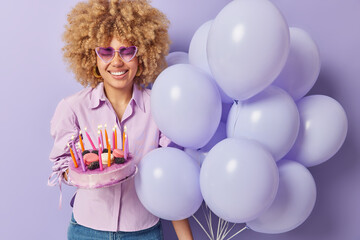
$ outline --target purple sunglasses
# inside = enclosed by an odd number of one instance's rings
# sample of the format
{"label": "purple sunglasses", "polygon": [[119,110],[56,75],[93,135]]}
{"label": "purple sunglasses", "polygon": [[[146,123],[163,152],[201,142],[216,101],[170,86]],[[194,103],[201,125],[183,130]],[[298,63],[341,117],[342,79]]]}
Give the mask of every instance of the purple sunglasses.
{"label": "purple sunglasses", "polygon": [[135,56],[137,52],[137,47],[135,46],[125,47],[123,46],[118,49],[120,50],[115,50],[114,48],[110,47],[105,48],[101,47],[99,47],[95,48],[95,50],[100,59],[105,63],[108,63],[112,61],[115,55],[115,52],[118,52],[121,58],[126,62],[130,62]]}

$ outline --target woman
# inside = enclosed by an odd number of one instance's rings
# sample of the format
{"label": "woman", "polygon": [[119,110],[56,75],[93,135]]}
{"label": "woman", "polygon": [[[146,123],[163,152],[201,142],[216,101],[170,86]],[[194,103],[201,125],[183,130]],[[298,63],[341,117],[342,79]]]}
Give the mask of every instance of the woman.
{"label": "woman", "polygon": [[[53,173],[59,181],[67,181],[67,171],[69,164],[70,156],[68,144],[72,136],[79,136],[81,129],[87,127],[87,131],[93,138],[97,137],[97,125],[105,123],[109,126],[116,126],[123,132],[126,124],[129,139],[130,153],[134,156],[134,160],[137,165],[144,155],[159,146],[167,146],[171,141],[161,134],[151,116],[150,107],[150,90],[144,88],[154,81],[158,75],[166,66],[165,57],[168,53],[170,43],[167,31],[169,23],[165,15],[153,7],[145,0],[92,0],[78,3],[68,16],[68,22],[64,36],[65,45],[64,49],[64,56],[77,80],[86,88],[79,92],[62,100],[57,107],[51,122],[51,133],[54,138],[54,146],[50,155],[50,160],[54,162]],[[137,197],[134,185],[134,180],[130,179],[121,184],[110,187],[90,190],[78,188],[73,207],[73,214],[68,231],[68,239],[147,239],[162,239],[162,231],[159,219],[146,210]],[[191,229],[187,220],[173,221],[174,227],[179,239],[192,239]]]}

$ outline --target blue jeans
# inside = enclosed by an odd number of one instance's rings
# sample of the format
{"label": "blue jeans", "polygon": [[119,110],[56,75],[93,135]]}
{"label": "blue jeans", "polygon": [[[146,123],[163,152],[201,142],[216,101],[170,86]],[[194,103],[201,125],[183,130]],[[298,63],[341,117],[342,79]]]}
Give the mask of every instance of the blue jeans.
{"label": "blue jeans", "polygon": [[68,230],[68,240],[163,240],[162,228],[160,220],[155,226],[143,230],[132,232],[124,232],[120,231],[116,232],[100,231],[85,227],[81,225],[76,222],[73,216],[72,216]]}

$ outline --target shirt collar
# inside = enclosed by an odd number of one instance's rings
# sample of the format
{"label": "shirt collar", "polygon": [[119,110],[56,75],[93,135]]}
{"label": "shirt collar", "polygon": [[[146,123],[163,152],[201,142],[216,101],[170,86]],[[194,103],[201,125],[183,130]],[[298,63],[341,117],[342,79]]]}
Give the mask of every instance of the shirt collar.
{"label": "shirt collar", "polygon": [[90,96],[90,105],[89,107],[93,109],[98,107],[102,101],[103,102],[107,100],[104,90],[103,84],[101,81],[96,87],[92,89]]}
{"label": "shirt collar", "polygon": [[[101,82],[93,89],[91,94],[90,97],[90,105],[89,107],[93,109],[98,107],[101,103],[101,102],[105,102],[107,98],[104,91],[104,87],[102,82]],[[139,88],[135,83],[133,86],[133,90],[132,97],[130,101],[130,103],[134,101],[137,106],[144,112],[145,112],[145,105],[143,99],[143,90]]]}
{"label": "shirt collar", "polygon": [[133,91],[132,100],[130,100],[130,101],[134,100],[137,106],[144,112],[145,112],[145,106],[143,98],[143,89],[139,89],[139,88],[135,83],[133,86]]}

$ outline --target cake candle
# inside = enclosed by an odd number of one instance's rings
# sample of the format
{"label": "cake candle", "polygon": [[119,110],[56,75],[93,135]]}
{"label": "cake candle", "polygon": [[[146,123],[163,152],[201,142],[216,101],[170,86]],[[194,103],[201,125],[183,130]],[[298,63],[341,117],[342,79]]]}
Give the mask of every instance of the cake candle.
{"label": "cake candle", "polygon": [[[85,164],[83,159],[81,150],[79,149],[78,148],[77,152],[79,156],[80,162],[80,164],[82,168],[83,172],[85,172],[86,171]],[[79,142],[79,146],[80,148],[80,144]]]}
{"label": "cake candle", "polygon": [[101,145],[102,147],[102,145],[100,137],[100,132],[98,129],[98,137],[99,151],[101,147],[102,150]]}
{"label": "cake candle", "polygon": [[74,140],[74,136],[72,136],[71,139],[72,139],[71,143],[71,147],[73,148],[74,155],[77,162],[79,158],[79,157],[76,150]]}
{"label": "cake candle", "polygon": [[122,150],[125,151],[125,138],[126,130],[126,126],[124,126],[123,136],[122,143]]}
{"label": "cake candle", "polygon": [[78,168],[78,165],[73,152],[69,144],[66,145],[69,147],[71,156],[74,164],[75,168]]}
{"label": "cake candle", "polygon": [[102,149],[101,151],[102,147],[101,142],[99,145],[99,152],[98,150],[99,158],[99,166],[101,171],[103,171],[103,167],[101,155],[102,155]]}
{"label": "cake candle", "polygon": [[96,151],[96,148],[91,138],[87,132],[87,128],[85,126],[85,133],[94,151],[95,149]]}
{"label": "cake candle", "polygon": [[103,136],[101,128],[102,128],[102,125],[98,125],[98,131],[100,131],[100,135],[101,143],[102,147],[104,147],[103,140]]}
{"label": "cake candle", "polygon": [[79,140],[82,152],[85,150],[84,147],[84,145],[82,139],[82,133],[80,129],[79,136]]}
{"label": "cake candle", "polygon": [[124,154],[124,158],[126,161],[129,153],[128,138],[127,134],[125,134],[125,141]]}
{"label": "cake candle", "polygon": [[112,133],[112,146],[114,150],[115,148],[115,132],[114,134],[115,128],[111,129],[113,130]]}
{"label": "cake candle", "polygon": [[116,124],[114,127],[114,137],[115,141],[114,142],[114,147],[113,145],[114,149],[117,149],[117,137]]}
{"label": "cake candle", "polygon": [[[109,150],[109,146],[108,135],[105,127],[105,138],[106,142],[106,146]],[[106,125],[105,126],[106,128]]]}
{"label": "cake candle", "polygon": [[[107,164],[109,168],[111,165],[111,147],[109,143],[108,152],[108,163]],[[109,138],[107,142],[111,141],[110,140]]]}

